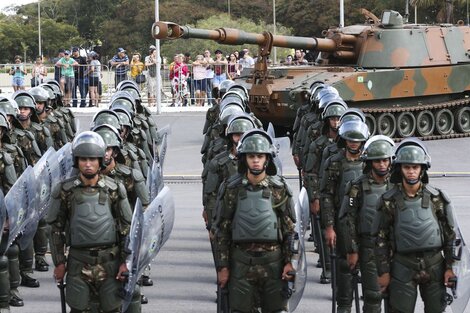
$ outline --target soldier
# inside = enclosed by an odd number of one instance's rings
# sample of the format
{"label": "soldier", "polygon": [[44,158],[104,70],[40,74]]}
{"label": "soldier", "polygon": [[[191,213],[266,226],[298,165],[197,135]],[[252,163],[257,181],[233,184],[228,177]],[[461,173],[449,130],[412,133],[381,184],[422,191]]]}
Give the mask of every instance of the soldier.
{"label": "soldier", "polygon": [[[52,258],[55,266],[54,275],[57,281],[63,281],[66,273],[66,302],[70,307],[72,313],[87,312],[94,306],[98,307],[101,312],[120,312],[121,300],[118,294],[126,277],[122,274],[128,271],[125,263],[127,255],[126,244],[132,216],[131,208],[127,199],[125,188],[122,184],[100,173],[105,166],[104,161],[106,145],[100,135],[90,131],[86,131],[78,135],[72,143],[72,152],[74,160],[74,167],[78,169],[79,174],[63,181],[53,190],[54,201],[47,216],[47,220],[51,226],[51,246]],[[68,257],[64,256],[66,247],[68,247]]]}
{"label": "soldier", "polygon": [[346,247],[348,264],[351,270],[355,269],[359,260],[362,282],[362,293],[364,297],[364,302],[363,313],[380,313],[382,296],[380,290],[377,280],[377,267],[374,252],[375,241],[371,235],[372,224],[376,213],[378,201],[384,192],[390,189],[389,175],[393,153],[394,143],[390,138],[382,135],[377,135],[370,138],[366,143],[361,158],[365,163],[363,174],[357,179],[351,182],[346,188],[346,194],[343,200],[339,216],[340,224],[346,234]]}
{"label": "soldier", "polygon": [[[311,219],[319,218],[320,210],[320,172],[321,158],[323,151],[327,145],[335,143],[337,138],[340,123],[339,121],[340,117],[348,107],[342,102],[333,101],[326,105],[321,117],[322,125],[322,134],[319,138],[312,142],[308,148],[308,153],[305,159],[304,174],[304,183],[310,203]],[[322,272],[319,283],[326,284],[330,282],[328,251],[323,251],[319,250],[320,259],[319,260],[321,266],[323,261],[325,264],[324,268],[326,271]],[[317,240],[324,240],[324,235],[323,230],[319,229],[314,232],[316,233]],[[318,224],[312,228],[318,227]],[[317,244],[321,247],[323,245]]]}
{"label": "soldier", "polygon": [[444,312],[446,305],[446,287],[454,285],[450,280],[456,277],[452,270],[453,258],[453,246],[455,238],[453,209],[449,198],[446,193],[428,184],[429,180],[427,172],[431,164],[431,159],[425,147],[421,141],[415,138],[410,138],[402,141],[396,150],[390,181],[396,185],[381,197],[372,233],[376,235],[375,256],[377,260],[378,282],[383,293],[388,290],[389,298],[389,312],[414,312],[418,285],[424,304],[425,313]]}
{"label": "soldier", "polygon": [[55,97],[54,101],[52,102],[52,106],[55,111],[55,115],[63,121],[68,140],[70,143],[73,139],[77,130],[76,122],[74,113],[67,107],[63,106],[62,98],[62,94],[59,83],[55,80],[51,79],[52,80],[46,80],[45,84],[50,86],[53,90]]}
{"label": "soldier", "polygon": [[205,221],[207,229],[210,230],[213,219],[218,190],[223,181],[227,179],[231,176],[237,173],[237,166],[238,162],[237,153],[237,146],[243,133],[247,131],[255,128],[254,122],[248,114],[236,116],[227,124],[226,135],[230,143],[227,147],[227,150],[222,152],[215,157],[205,166],[202,174],[203,186],[203,207],[204,205],[203,217]]}
{"label": "soldier", "polygon": [[228,285],[231,312],[251,313],[254,307],[261,306],[262,312],[285,312],[287,308],[287,297],[284,291],[287,287],[287,281],[293,278],[291,275],[293,270],[291,244],[294,237],[295,215],[291,198],[292,194],[283,177],[276,175],[276,167],[273,161],[275,154],[270,136],[262,130],[255,129],[244,133],[238,151],[239,155],[238,174],[231,177],[221,189],[221,199],[220,220],[217,226],[216,239],[218,282],[222,288]]}
{"label": "soldier", "polygon": [[33,97],[36,103],[36,113],[40,123],[42,125],[48,129],[52,139],[54,149],[58,150],[64,145],[68,142],[68,140],[63,122],[52,114],[52,108],[50,104],[52,91],[48,87],[44,88],[43,86],[49,86],[44,84],[43,85],[36,87],[30,89],[29,92]]}
{"label": "soldier", "polygon": [[339,131],[339,138],[337,144],[340,150],[326,161],[325,167],[325,171],[322,176],[321,187],[321,221],[322,225],[325,229],[325,238],[328,246],[333,248],[337,247],[338,260],[336,265],[337,303],[337,313],[348,313],[351,311],[352,299],[352,275],[346,260],[346,253],[344,245],[345,240],[343,230],[338,227],[338,215],[343,198],[345,194],[345,190],[347,183],[359,177],[362,172],[362,163],[360,156],[363,146],[369,135],[367,125],[359,121],[352,121],[341,124]]}
{"label": "soldier", "polygon": [[[9,247],[4,246],[0,247],[0,312],[9,312],[9,306],[19,307],[25,305],[21,297],[18,289],[20,282],[19,259],[18,261],[19,249],[18,245],[15,240]],[[1,192],[6,195],[17,179],[17,174],[14,167],[13,160],[5,146],[4,142],[9,140],[8,135],[9,124],[6,115],[0,111],[0,184]],[[8,225],[2,234],[2,245],[7,242],[8,236]]]}

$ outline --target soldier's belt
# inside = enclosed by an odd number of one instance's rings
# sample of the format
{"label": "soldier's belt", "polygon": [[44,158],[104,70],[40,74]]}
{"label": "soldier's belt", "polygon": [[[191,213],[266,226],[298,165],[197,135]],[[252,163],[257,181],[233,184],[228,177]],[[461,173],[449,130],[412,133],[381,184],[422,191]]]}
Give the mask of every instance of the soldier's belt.
{"label": "soldier's belt", "polygon": [[112,246],[114,247],[105,248],[98,250],[94,249],[90,249],[76,248],[71,247],[69,251],[69,256],[81,262],[93,265],[104,263],[111,261],[119,257],[119,246]]}
{"label": "soldier's belt", "polygon": [[441,253],[437,251],[433,251],[431,252],[419,252],[405,255],[397,253],[393,256],[393,260],[402,264],[414,270],[419,271],[426,269],[432,266],[444,261],[444,259]]}
{"label": "soldier's belt", "polygon": [[282,254],[281,250],[266,252],[246,252],[241,250],[237,248],[233,248],[232,252],[232,256],[234,260],[248,265],[261,265],[270,263],[282,260]]}

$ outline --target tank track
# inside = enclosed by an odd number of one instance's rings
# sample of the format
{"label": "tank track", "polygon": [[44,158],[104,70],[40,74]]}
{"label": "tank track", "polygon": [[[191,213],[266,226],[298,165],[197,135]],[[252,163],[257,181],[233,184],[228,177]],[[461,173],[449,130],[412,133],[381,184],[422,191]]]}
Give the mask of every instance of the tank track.
{"label": "tank track", "polygon": [[368,125],[371,130],[371,135],[376,134],[381,134],[388,135],[398,142],[404,138],[413,136],[425,140],[433,140],[457,138],[470,137],[470,98],[463,98],[461,99],[430,104],[419,104],[414,106],[400,107],[400,106],[385,108],[361,108],[366,115],[366,120]]}

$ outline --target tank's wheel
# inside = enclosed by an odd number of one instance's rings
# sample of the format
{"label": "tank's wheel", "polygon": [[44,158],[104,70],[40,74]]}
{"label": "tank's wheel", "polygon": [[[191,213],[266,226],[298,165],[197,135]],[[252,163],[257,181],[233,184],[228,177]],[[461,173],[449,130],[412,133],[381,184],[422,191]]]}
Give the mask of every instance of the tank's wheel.
{"label": "tank's wheel", "polygon": [[365,113],[366,123],[369,129],[370,135],[371,136],[375,135],[376,134],[376,130],[377,124],[375,117],[371,114],[369,113]]}
{"label": "tank's wheel", "polygon": [[403,112],[398,115],[397,120],[397,131],[399,136],[402,137],[408,137],[413,136],[414,133],[416,129],[416,119],[414,115],[412,113],[408,112]]}
{"label": "tank's wheel", "polygon": [[455,124],[456,130],[460,133],[469,133],[470,131],[470,107],[465,107],[458,109],[455,113]]}
{"label": "tank's wheel", "polygon": [[396,131],[396,126],[397,128],[395,117],[390,113],[383,113],[378,117],[377,124],[377,130],[379,134],[385,135],[391,137],[393,137]]}
{"label": "tank's wheel", "polygon": [[435,115],[436,132],[441,135],[445,135],[450,134],[453,128],[454,122],[454,117],[452,113],[449,109],[441,109],[436,112]]}
{"label": "tank's wheel", "polygon": [[428,110],[424,110],[419,113],[416,119],[417,121],[417,126],[416,130],[418,135],[422,137],[424,137],[432,135],[434,131],[435,127],[435,120],[434,116],[432,112]]}

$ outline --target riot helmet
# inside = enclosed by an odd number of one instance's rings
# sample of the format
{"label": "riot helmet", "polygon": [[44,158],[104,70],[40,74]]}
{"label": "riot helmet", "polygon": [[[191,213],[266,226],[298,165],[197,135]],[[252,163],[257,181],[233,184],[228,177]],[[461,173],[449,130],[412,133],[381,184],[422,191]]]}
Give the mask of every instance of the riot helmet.
{"label": "riot helmet", "polygon": [[106,145],[106,151],[108,148],[112,148],[112,155],[110,155],[108,159],[105,153],[104,159],[104,163],[107,167],[111,162],[114,157],[118,163],[125,163],[125,160],[121,153],[122,144],[122,140],[120,136],[119,131],[114,127],[110,125],[104,124],[95,127],[91,130],[98,134],[102,137]]}
{"label": "riot helmet", "polygon": [[130,114],[125,108],[121,107],[117,107],[112,109],[112,111],[114,111],[118,115],[121,126],[121,127],[124,126],[131,128],[130,129],[134,126],[131,115]]}
{"label": "riot helmet", "polygon": [[391,181],[393,183],[397,183],[401,182],[402,175],[401,168],[401,164],[408,164],[421,165],[421,173],[419,178],[415,180],[407,180],[407,184],[413,185],[421,181],[424,183],[428,183],[429,179],[427,173],[427,169],[431,168],[431,158],[423,142],[417,138],[413,137],[405,138],[396,148],[395,155],[393,161]]}
{"label": "riot helmet", "polygon": [[226,131],[226,136],[229,137],[229,135],[234,134],[242,134],[252,129],[256,128],[256,127],[250,115],[245,113],[245,114],[234,116],[228,123],[228,125]]}
{"label": "riot helmet", "polygon": [[18,104],[17,103],[14,99],[5,97],[4,96],[0,96],[0,110],[2,110],[7,116],[10,115],[14,117],[16,117],[19,112]]}
{"label": "riot helmet", "polygon": [[339,125],[337,121],[336,124],[334,128],[332,128],[332,127],[329,119],[335,117],[339,118],[347,109],[347,105],[343,100],[339,98],[336,98],[326,104],[325,108],[322,113],[321,116],[321,120],[323,120],[323,127],[322,131],[323,133],[327,133],[328,132],[330,128],[335,131],[338,131]]}
{"label": "riot helmet", "polygon": [[42,88],[48,92],[50,101],[51,100],[55,100],[56,98],[56,94],[52,85],[47,84],[43,83],[38,86]]}
{"label": "riot helmet", "polygon": [[323,97],[334,95],[339,96],[339,93],[337,89],[329,85],[325,85],[324,87],[319,90],[315,94],[314,102],[319,103]]}
{"label": "riot helmet", "polygon": [[106,145],[104,141],[100,135],[92,131],[85,131],[76,136],[72,143],[72,155],[74,159],[74,167],[78,168],[78,157],[92,158],[96,158],[100,159],[100,164],[102,168],[106,167],[103,161],[104,159],[106,149]]}
{"label": "riot helmet", "polygon": [[328,86],[323,82],[314,82],[310,87],[310,103],[313,104],[316,102],[316,98],[319,91],[321,90],[326,86]]}
{"label": "riot helmet", "polygon": [[2,142],[10,142],[9,134],[10,128],[10,126],[7,115],[4,112],[0,111],[0,122],[1,134],[1,138]]}
{"label": "riot helmet", "polygon": [[364,123],[366,122],[366,119],[364,114],[360,109],[356,108],[348,108],[343,114],[340,118],[340,120],[341,124],[345,123],[349,121],[360,121]]}
{"label": "riot helmet", "polygon": [[95,114],[92,120],[92,128],[96,127],[97,126],[105,124],[110,125],[116,128],[116,129],[120,129],[121,125],[119,117],[117,113],[112,110],[105,110],[107,109],[99,111]]}
{"label": "riot helmet", "polygon": [[241,98],[245,101],[245,105],[248,101],[249,94],[247,88],[239,84],[236,83],[232,85],[226,90],[227,94],[229,92],[233,92],[239,94]]}
{"label": "riot helmet", "polygon": [[235,82],[233,80],[227,79],[223,81],[219,84],[219,97],[222,98],[226,92],[227,92],[229,88],[235,84]]}
{"label": "riot helmet", "polygon": [[345,148],[352,154],[358,154],[361,150],[352,149],[348,147],[346,141],[355,142],[359,142],[364,143],[368,139],[369,135],[369,130],[367,124],[363,122],[359,121],[350,121],[345,123],[342,123],[339,129],[338,134],[339,135],[337,145],[340,148]]}
{"label": "riot helmet", "polygon": [[[238,166],[238,172],[244,174],[248,169],[252,175],[258,175],[265,171],[269,175],[276,175],[277,171],[276,166],[273,161],[273,158],[276,157],[276,151],[273,145],[273,141],[271,137],[264,130],[258,129],[253,129],[244,133],[237,148],[239,161]],[[265,154],[267,157],[266,162],[261,170],[253,170],[248,168],[246,157],[247,154]]]}
{"label": "riot helmet", "polygon": [[143,112],[143,108],[141,104],[142,98],[141,100],[141,95],[138,89],[131,85],[126,85],[122,87],[122,91],[124,91],[130,94],[134,99],[137,112],[141,113]]}
{"label": "riot helmet", "polygon": [[[394,141],[390,138],[386,136],[382,135],[375,135],[368,139],[365,144],[362,153],[361,158],[365,163],[363,173],[368,173],[371,169],[379,176],[384,176],[389,173],[393,155],[394,155]],[[385,159],[390,159],[390,164],[389,168],[385,171],[378,171],[373,168],[371,163],[375,160],[382,160]]]}
{"label": "riot helmet", "polygon": [[[37,114],[42,114],[46,109],[50,109],[49,102],[50,99],[49,94],[45,89],[39,86],[29,89],[29,92],[33,97],[36,103],[36,105],[35,109]],[[37,108],[38,104],[43,104],[44,106],[40,109]]]}
{"label": "riot helmet", "polygon": [[[36,102],[32,95],[28,92],[23,90],[19,90],[14,93],[12,97],[14,98],[18,105],[20,112],[17,116],[18,120],[23,121],[27,121],[27,120],[36,116],[35,111],[36,113]],[[21,108],[29,108],[31,112],[27,115],[22,115],[21,112]],[[36,118],[35,121],[39,121]]]}
{"label": "riot helmet", "polygon": [[220,110],[222,111],[226,106],[231,104],[235,104],[239,106],[245,111],[246,107],[246,104],[245,104],[243,99],[237,94],[235,93],[229,92],[225,94],[220,103]]}
{"label": "riot helmet", "polygon": [[221,111],[219,115],[219,121],[221,125],[225,126],[229,123],[228,122],[233,116],[238,115],[245,113],[241,107],[235,104],[227,104]]}
{"label": "riot helmet", "polygon": [[119,83],[116,87],[116,89],[117,91],[122,90],[123,87],[126,86],[131,85],[137,88],[139,88],[138,84],[135,81],[127,79],[128,80],[124,80]]}
{"label": "riot helmet", "polygon": [[111,99],[110,109],[118,107],[122,107],[126,109],[131,115],[132,116],[134,116],[136,111],[135,100],[128,92],[124,91],[119,91],[121,92],[116,93]]}

